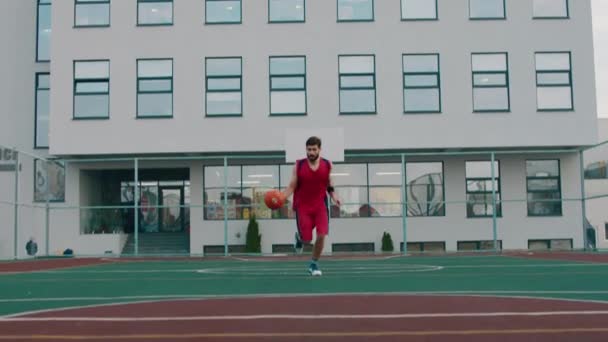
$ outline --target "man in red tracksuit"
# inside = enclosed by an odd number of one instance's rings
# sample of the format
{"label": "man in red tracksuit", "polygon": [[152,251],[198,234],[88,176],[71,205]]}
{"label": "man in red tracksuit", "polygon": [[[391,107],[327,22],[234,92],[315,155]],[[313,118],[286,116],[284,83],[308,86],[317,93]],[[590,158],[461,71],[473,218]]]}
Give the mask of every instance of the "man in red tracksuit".
{"label": "man in red tracksuit", "polygon": [[296,250],[301,250],[303,243],[310,244],[313,238],[313,229],[316,229],[316,240],[314,245],[313,254],[309,269],[309,273],[314,276],[320,276],[322,273],[317,264],[323,249],[325,238],[328,234],[328,218],[327,193],[336,204],[340,206],[340,201],[335,193],[330,175],[333,163],[324,158],[320,157],[321,147],[321,140],[316,137],[310,137],[306,142],[307,159],[296,160],[289,185],[283,194],[287,199],[293,192],[293,208],[296,213],[297,230],[296,235]]}

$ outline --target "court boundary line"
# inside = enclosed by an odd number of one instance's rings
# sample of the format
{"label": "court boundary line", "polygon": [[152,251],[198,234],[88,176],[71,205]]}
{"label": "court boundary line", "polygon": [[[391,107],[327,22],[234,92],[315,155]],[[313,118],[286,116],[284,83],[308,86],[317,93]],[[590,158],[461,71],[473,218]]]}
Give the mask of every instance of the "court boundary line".
{"label": "court boundary line", "polygon": [[[451,292],[392,292],[326,293],[315,294],[305,293],[283,294],[282,293],[262,294],[226,295],[175,295],[153,296],[108,297],[98,300],[117,300],[133,298],[140,298],[141,300],[95,304],[80,305],[27,311],[4,315],[0,315],[0,320],[11,318],[17,318],[32,315],[75,310],[117,306],[168,302],[177,301],[207,301],[211,300],[256,299],[306,298],[313,297],[359,297],[363,296],[406,297],[424,296],[425,297],[472,297],[487,298],[514,299],[535,300],[580,303],[608,305],[608,300],[598,300],[566,298],[523,296],[500,295],[493,293],[483,293],[484,291],[455,291]],[[50,301],[63,301],[70,298],[46,298]],[[39,301],[40,299],[31,298],[23,301]],[[73,299],[83,301],[83,299]],[[608,291],[601,291],[604,292],[608,294]],[[525,291],[519,291],[525,293]]]}
{"label": "court boundary line", "polygon": [[349,332],[340,331],[314,332],[302,332],[280,333],[263,332],[235,333],[201,333],[179,334],[133,334],[111,335],[14,335],[0,335],[0,340],[109,340],[122,340],[126,339],[135,340],[176,339],[189,339],[200,338],[207,339],[211,338],[220,339],[250,338],[293,337],[384,337],[407,336],[448,336],[452,335],[465,336],[496,335],[500,336],[517,335],[546,335],[582,333],[599,333],[608,332],[608,328],[604,327],[597,327],[595,328],[576,328],[534,329],[514,329],[444,330],[382,331],[371,331]]}
{"label": "court boundary line", "polygon": [[587,316],[594,315],[601,316],[608,315],[608,310],[572,310],[568,311],[532,311],[528,312],[524,311],[520,312],[515,311],[499,312],[464,312],[393,314],[261,314],[239,315],[211,315],[189,316],[136,316],[132,317],[124,316],[110,316],[106,317],[102,316],[98,317],[93,316],[73,317],[26,317],[0,318],[0,323],[23,322],[147,322],[170,321],[186,322],[187,321],[239,321],[262,320],[376,320],[414,319],[435,318],[478,318],[511,317],[545,317],[568,316]]}

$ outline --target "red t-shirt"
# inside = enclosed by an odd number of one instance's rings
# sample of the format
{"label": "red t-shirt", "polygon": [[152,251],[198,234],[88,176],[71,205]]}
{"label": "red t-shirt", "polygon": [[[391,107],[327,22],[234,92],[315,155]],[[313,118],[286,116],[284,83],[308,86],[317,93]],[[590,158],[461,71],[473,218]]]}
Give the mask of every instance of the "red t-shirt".
{"label": "red t-shirt", "polygon": [[298,183],[294,192],[294,199],[293,208],[296,210],[313,210],[321,208],[326,208],[327,192],[331,170],[330,162],[322,157],[317,170],[312,170],[307,160],[303,159],[296,162]]}

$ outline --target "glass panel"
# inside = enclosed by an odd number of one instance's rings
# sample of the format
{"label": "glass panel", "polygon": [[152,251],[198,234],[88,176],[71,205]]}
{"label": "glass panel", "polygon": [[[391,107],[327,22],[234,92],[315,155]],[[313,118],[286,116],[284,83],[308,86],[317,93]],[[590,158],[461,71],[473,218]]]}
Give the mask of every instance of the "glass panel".
{"label": "glass panel", "polygon": [[[488,194],[467,194],[467,217],[474,217],[493,216],[493,208],[492,193]],[[497,216],[500,216],[501,210],[501,206],[499,202],[500,198],[500,194],[496,192],[496,212]]]}
{"label": "glass panel", "polygon": [[406,112],[427,111],[440,111],[439,89],[405,89],[404,94],[404,109]]}
{"label": "glass panel", "polygon": [[438,72],[438,56],[434,55],[403,55],[403,68],[405,72]]}
{"label": "glass panel", "polygon": [[559,190],[559,180],[555,179],[528,179],[527,183],[528,187],[528,191],[554,191]]}
{"label": "glass panel", "polygon": [[505,11],[504,0],[469,0],[470,18],[505,18]]}
{"label": "glass panel", "polygon": [[[490,161],[466,161],[466,178],[491,178],[491,165],[492,165]],[[499,162],[495,160],[494,165],[494,172],[495,176],[499,176]]]}
{"label": "glass panel", "polygon": [[374,0],[338,0],[338,20],[373,20],[374,16]]}
{"label": "glass panel", "polygon": [[570,70],[570,53],[536,53],[535,57],[536,59],[536,69],[541,71],[544,70]]}
{"label": "glass panel", "polygon": [[305,5],[304,0],[269,0],[269,5],[270,21],[304,21],[305,17]]}
{"label": "glass panel", "polygon": [[159,215],[160,209],[156,206],[160,203],[158,185],[153,183],[142,183],[140,190],[140,203],[139,232],[159,232]]}
{"label": "glass panel", "polygon": [[109,76],[109,61],[88,62],[90,61],[79,61],[75,63],[75,79],[108,78]]}
{"label": "glass panel", "polygon": [[109,86],[108,82],[78,82],[76,85],[76,90],[77,94],[90,93],[108,93],[109,91]]}
{"label": "glass panel", "polygon": [[158,93],[150,94],[142,93],[138,95],[138,116],[144,117],[165,116],[172,116],[172,93]]}
{"label": "glass panel", "polygon": [[241,92],[233,92],[229,93],[207,93],[207,115],[218,115],[225,114],[229,115],[234,114],[241,114]]}
{"label": "glass panel", "polygon": [[241,78],[209,78],[207,86],[208,86],[208,90],[235,90],[240,91],[241,87]]}
{"label": "glass panel", "polygon": [[304,91],[283,91],[279,92],[271,92],[271,113],[275,114],[284,113],[299,114],[306,113],[306,96]]}
{"label": "glass panel", "polygon": [[184,230],[184,223],[183,210],[180,206],[182,205],[182,189],[176,188],[160,188],[162,204],[163,208],[160,208],[161,224],[161,231],[168,232],[176,232]]}
{"label": "glass panel", "polygon": [[[491,179],[487,180],[471,180],[467,179],[467,191],[470,192],[491,192],[492,190],[492,183]],[[498,179],[496,179],[494,187],[495,191],[495,192],[499,192],[499,188]]]}
{"label": "glass panel", "polygon": [[302,77],[271,77],[271,85],[272,89],[304,89],[305,85],[304,78]]}
{"label": "glass panel", "polygon": [[36,107],[36,147],[48,147],[49,139],[48,133],[49,129],[49,122],[50,102],[49,90],[37,90]]}
{"label": "glass panel", "polygon": [[495,74],[474,74],[474,86],[506,86],[507,83],[506,74],[502,73]]}
{"label": "glass panel", "polygon": [[147,80],[143,80],[139,80],[139,91],[145,92],[158,91],[172,91],[172,79],[165,79]]}
{"label": "glass panel", "polygon": [[173,73],[172,70],[172,60],[138,60],[138,77],[171,77]]}
{"label": "glass panel", "polygon": [[554,84],[563,85],[570,85],[570,74],[567,72],[555,73],[551,72],[551,73],[544,72],[540,73],[540,71],[537,75],[537,83],[540,85],[556,85]]}
{"label": "glass panel", "polygon": [[507,63],[506,54],[502,53],[497,54],[472,54],[472,65],[473,71],[507,71]]}
{"label": "glass panel", "polygon": [[171,24],[173,21],[173,1],[168,1],[166,2],[140,2],[138,6],[138,24]]}
{"label": "glass panel", "polygon": [[378,216],[385,217],[399,217],[402,213],[402,207],[401,203],[402,199],[401,187],[370,187],[370,205],[367,210],[370,216],[374,217]]}
{"label": "glass panel", "polygon": [[568,0],[533,0],[533,13],[534,17],[548,17],[559,18],[568,17]]}
{"label": "glass panel", "polygon": [[207,76],[241,76],[241,58],[213,58],[206,60],[206,72]]}
{"label": "glass panel", "polygon": [[572,103],[571,88],[569,87],[537,87],[537,95],[538,109],[572,109],[573,105]]}
{"label": "glass panel", "polygon": [[305,57],[272,57],[270,60],[270,71],[272,75],[284,75],[305,74]]}
{"label": "glass panel", "polygon": [[480,111],[481,110],[509,110],[509,103],[508,88],[473,88],[474,96],[474,110]]}
{"label": "glass panel", "polygon": [[340,86],[343,88],[374,88],[374,76],[341,76],[341,82]]}
{"label": "glass panel", "polygon": [[385,163],[381,164],[369,164],[369,178],[370,186],[380,186],[395,185],[401,186],[402,182],[401,167],[401,163]]}
{"label": "glass panel", "polygon": [[528,214],[534,216],[553,216],[562,214],[562,203],[560,199],[560,192],[555,192],[553,193],[529,193],[527,197],[528,197]]}
{"label": "glass panel", "polygon": [[437,17],[436,0],[401,0],[402,12],[402,19],[436,19]]}
{"label": "glass panel", "polygon": [[406,163],[407,187],[408,216],[439,216],[444,215],[443,182],[443,167],[441,162],[434,162],[432,163]]}
{"label": "glass panel", "polygon": [[37,60],[50,60],[50,46],[51,24],[51,5],[38,5],[38,41]]}
{"label": "glass panel", "polygon": [[110,7],[109,3],[104,3],[100,4],[76,4],[76,26],[96,26],[109,25],[110,21]]}
{"label": "glass panel", "polygon": [[437,75],[405,75],[404,82],[406,87],[418,87],[422,86],[431,87],[438,87],[438,82]]}
{"label": "glass panel", "polygon": [[339,67],[340,73],[374,73],[374,56],[339,56]]}
{"label": "glass panel", "polygon": [[109,112],[109,95],[77,95],[74,97],[74,101],[75,111],[74,116],[78,118],[97,117],[107,117]]}
{"label": "glass panel", "polygon": [[364,112],[371,113],[376,111],[375,103],[375,90],[341,90],[340,93],[340,112],[344,113],[355,112]]}
{"label": "glass panel", "polygon": [[206,21],[210,23],[235,22],[241,22],[241,5],[240,1],[224,0],[219,1],[217,0],[206,0]]}
{"label": "glass panel", "polygon": [[530,160],[526,162],[527,177],[556,177],[560,175],[559,166],[559,161],[555,160]]}

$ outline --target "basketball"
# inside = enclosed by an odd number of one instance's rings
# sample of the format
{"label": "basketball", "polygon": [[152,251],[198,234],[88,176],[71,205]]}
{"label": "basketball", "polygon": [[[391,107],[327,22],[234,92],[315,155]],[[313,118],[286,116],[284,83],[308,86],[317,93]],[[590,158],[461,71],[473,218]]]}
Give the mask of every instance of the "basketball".
{"label": "basketball", "polygon": [[285,199],[283,193],[280,191],[275,189],[267,192],[265,194],[264,200],[267,207],[274,210],[281,208],[284,204],[285,203]]}

